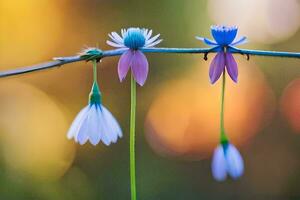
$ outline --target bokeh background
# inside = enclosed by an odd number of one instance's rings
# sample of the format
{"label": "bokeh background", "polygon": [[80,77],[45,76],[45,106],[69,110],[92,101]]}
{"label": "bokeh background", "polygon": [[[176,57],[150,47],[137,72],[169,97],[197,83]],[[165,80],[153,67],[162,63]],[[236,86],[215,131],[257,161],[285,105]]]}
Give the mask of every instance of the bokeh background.
{"label": "bokeh background", "polygon": [[[245,175],[237,181],[230,180],[220,183],[213,180],[210,170],[211,155],[219,139],[220,83],[209,85],[208,68],[213,55],[209,55],[209,61],[203,61],[203,55],[173,55],[149,54],[150,72],[146,85],[138,90],[137,137],[137,177],[138,199],[148,200],[215,199],[300,199],[300,61],[296,59],[253,57],[248,61],[242,55],[236,55],[239,67],[239,84],[228,81],[226,93],[225,126],[231,140],[240,150],[245,162]],[[86,105],[92,82],[92,68],[90,63],[81,62],[45,71],[0,79],[0,199],[29,199],[54,200],[108,199],[117,200],[130,198],[129,176],[129,79],[120,85],[117,75],[117,58],[105,58],[99,66],[98,76],[105,104],[117,118],[124,132],[124,137],[116,144],[107,147],[101,144],[94,147],[90,143],[80,147],[65,137],[68,127],[80,109]],[[87,46],[97,46],[104,50],[110,48],[105,43],[109,32],[132,26],[151,28],[165,40],[160,46],[171,47],[205,47],[195,39],[196,35],[210,37],[210,24],[239,25],[239,35],[246,35],[250,42],[242,47],[258,49],[294,51],[300,51],[300,1],[296,0],[160,0],[88,0],[0,0],[0,69],[5,70],[46,61],[56,56],[67,56],[75,54]]]}

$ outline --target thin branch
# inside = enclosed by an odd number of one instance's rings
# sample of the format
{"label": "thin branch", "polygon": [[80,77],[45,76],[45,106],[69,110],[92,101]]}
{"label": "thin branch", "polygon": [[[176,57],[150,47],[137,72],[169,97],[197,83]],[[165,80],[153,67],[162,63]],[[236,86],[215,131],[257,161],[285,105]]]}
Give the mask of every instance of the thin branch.
{"label": "thin branch", "polygon": [[[82,61],[88,61],[89,59],[90,58],[85,58],[81,56],[73,56],[69,57],[58,57],[54,58],[55,60],[56,61],[52,61],[35,65],[31,66],[28,66],[16,69],[4,71],[0,72],[0,78],[5,77],[17,75],[27,73],[49,69],[54,67],[58,67],[67,64]],[[198,48],[145,48],[140,50],[144,51],[142,52],[149,53],[204,53],[213,52],[211,48],[202,48],[204,49]],[[119,56],[120,55],[126,51],[126,49],[115,49],[117,50],[113,50],[103,51],[103,54],[100,56],[92,58],[94,59],[102,59],[105,57]]]}
{"label": "thin branch", "polygon": [[145,48],[141,49],[143,52],[148,53],[172,53],[187,54],[206,53],[216,52],[216,48],[214,47],[212,48]]}
{"label": "thin branch", "polygon": [[255,50],[245,49],[241,49],[234,47],[229,47],[229,51],[233,53],[238,53],[244,55],[252,55],[261,56],[276,57],[293,58],[300,58],[300,53],[298,52],[285,52],[271,51]]}
{"label": "thin branch", "polygon": [[32,72],[37,71],[48,69],[61,66],[65,64],[81,61],[84,60],[79,56],[75,56],[73,57],[69,57],[69,59],[63,60],[57,60],[39,64],[31,66],[24,67],[16,69],[0,72],[0,78],[3,77],[11,76],[16,75]]}
{"label": "thin branch", "polygon": [[[82,61],[87,61],[91,59],[89,57],[85,57],[78,55],[79,56],[63,57],[58,57],[53,61],[48,62],[35,65],[31,66],[28,66],[12,70],[9,70],[0,72],[0,78],[10,76],[16,75],[49,69],[54,67],[58,67],[67,64]],[[231,53],[240,54],[250,56],[248,55],[265,56],[275,57],[296,58],[300,58],[300,53],[296,52],[287,52],[269,51],[255,50],[245,49],[241,49],[230,46],[228,49]],[[203,53],[205,56],[209,53],[216,52],[219,50],[215,47],[211,48],[142,48],[141,51],[148,53],[169,53],[188,54],[192,54]],[[125,49],[118,49],[112,50],[103,51],[102,55],[96,56],[92,58],[98,60],[105,58],[106,57],[119,56],[127,50]]]}

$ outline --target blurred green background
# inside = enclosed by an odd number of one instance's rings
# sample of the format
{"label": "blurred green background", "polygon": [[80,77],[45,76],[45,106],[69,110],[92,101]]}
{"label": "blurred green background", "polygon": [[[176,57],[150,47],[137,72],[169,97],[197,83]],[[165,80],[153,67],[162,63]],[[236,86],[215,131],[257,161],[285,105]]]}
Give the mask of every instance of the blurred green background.
{"label": "blurred green background", "polygon": [[[209,61],[203,61],[203,55],[148,54],[150,72],[146,85],[138,90],[137,139],[137,179],[138,199],[147,200],[190,199],[300,199],[300,61],[296,59],[253,57],[248,61],[242,55],[236,55],[239,67],[239,84],[234,84],[229,78],[226,94],[225,121],[228,134],[232,141],[240,150],[245,162],[245,175],[237,181],[230,180],[220,183],[213,180],[210,170],[211,155],[218,142],[220,98],[220,83],[209,85],[208,68],[213,55],[209,55]],[[117,75],[117,57],[104,59],[99,65],[98,75],[105,105],[117,117],[125,136],[115,144],[108,147],[101,144],[94,147],[89,144],[80,146],[66,139],[66,132],[77,113],[86,105],[92,82],[92,68],[90,63],[81,62],[41,72],[0,79],[0,199],[73,199],[130,199],[129,174],[129,79],[120,85]],[[108,33],[132,26],[149,28],[160,34],[164,40],[160,47],[205,47],[195,39],[196,35],[210,37],[210,24],[239,25],[239,36],[246,35],[250,42],[242,47],[249,48],[271,50],[299,51],[300,41],[300,2],[296,0],[185,0],[154,0],[150,1],[136,0],[22,0],[18,1],[0,0],[0,69],[5,70],[46,61],[56,56],[70,56],[88,46],[97,46],[103,49],[111,49],[105,43]]]}

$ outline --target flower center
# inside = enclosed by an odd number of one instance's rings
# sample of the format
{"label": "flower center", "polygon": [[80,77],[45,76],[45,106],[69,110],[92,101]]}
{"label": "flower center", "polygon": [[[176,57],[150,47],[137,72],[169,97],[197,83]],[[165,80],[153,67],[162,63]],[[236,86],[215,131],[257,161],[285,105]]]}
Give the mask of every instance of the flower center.
{"label": "flower center", "polygon": [[124,39],[124,45],[129,48],[135,50],[140,49],[138,48],[144,47],[146,40],[145,36],[143,34],[141,29],[137,28],[129,28],[127,31],[126,35]]}

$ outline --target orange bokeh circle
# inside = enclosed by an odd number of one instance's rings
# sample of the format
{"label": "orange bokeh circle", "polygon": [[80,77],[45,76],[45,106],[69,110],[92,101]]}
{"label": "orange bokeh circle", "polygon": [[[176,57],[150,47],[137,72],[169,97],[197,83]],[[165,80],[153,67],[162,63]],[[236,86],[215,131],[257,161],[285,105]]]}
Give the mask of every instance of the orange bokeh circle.
{"label": "orange bokeh circle", "polygon": [[284,115],[292,129],[297,132],[300,132],[300,83],[300,79],[295,79],[297,80],[292,81],[285,89],[281,98],[280,105],[280,109],[282,114]]}

